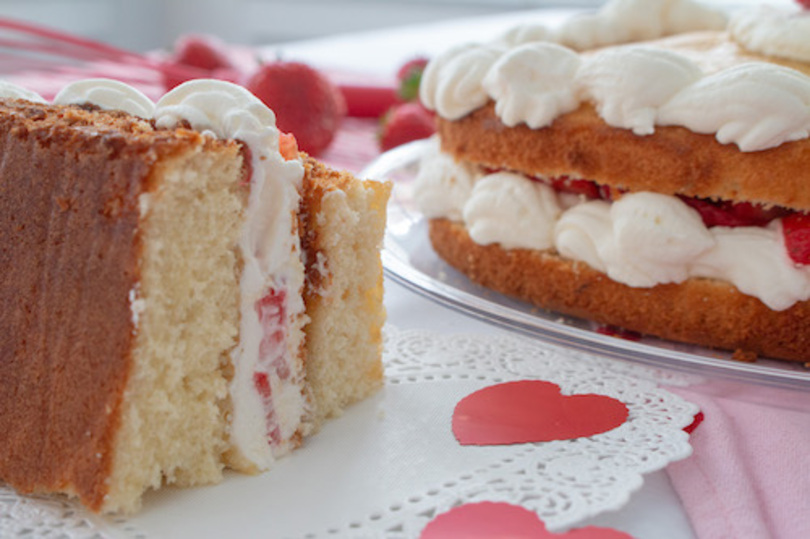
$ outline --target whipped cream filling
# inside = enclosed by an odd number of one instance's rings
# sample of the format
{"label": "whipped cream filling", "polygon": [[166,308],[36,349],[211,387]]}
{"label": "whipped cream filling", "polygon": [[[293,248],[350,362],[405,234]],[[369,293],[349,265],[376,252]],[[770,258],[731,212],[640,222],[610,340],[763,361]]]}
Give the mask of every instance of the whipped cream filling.
{"label": "whipped cream filling", "polygon": [[[229,388],[232,405],[230,436],[233,447],[260,470],[265,469],[277,458],[291,449],[291,439],[298,430],[309,405],[303,392],[304,367],[298,356],[303,336],[302,328],[306,320],[305,308],[300,291],[304,285],[304,273],[296,218],[304,170],[300,160],[285,161],[279,151],[274,113],[244,88],[224,81],[196,80],[182,84],[165,95],[155,104],[140,92],[121,82],[99,79],[73,83],[64,88],[54,100],[59,104],[92,104],[105,109],[123,110],[143,118],[154,118],[157,126],[169,128],[185,121],[205,135],[242,141],[250,148],[252,173],[246,220],[239,240],[243,269],[240,281],[240,341],[232,352],[234,375]],[[45,102],[39,95],[3,81],[0,85],[0,97]],[[129,296],[135,323],[145,307],[134,289]],[[140,201],[143,211],[148,211],[148,194]]]}
{"label": "whipped cream filling", "polygon": [[[667,283],[679,283],[694,277],[712,278],[730,283],[743,293],[757,298],[773,310],[785,310],[796,302],[810,299],[810,267],[795,265],[787,254],[781,230],[781,220],[774,220],[766,227],[706,227],[698,212],[676,197],[650,192],[627,193],[614,202],[561,195],[545,184],[515,173],[470,173],[470,165],[455,165],[460,171],[452,172],[454,161],[435,145],[424,155],[414,186],[415,199],[426,218],[446,218],[463,222],[473,241],[483,245],[497,243],[506,248],[554,249],[563,257],[582,262],[627,286],[645,288]],[[447,189],[454,183],[435,175],[441,171],[470,178],[472,189]],[[435,199],[425,205],[427,196]]]}
{"label": "whipped cream filling", "polygon": [[[493,42],[459,45],[428,63],[420,91],[421,102],[447,120],[457,120],[493,100],[496,115],[508,126],[523,124],[539,129],[585,102],[593,103],[600,116],[611,126],[628,129],[641,136],[654,133],[655,126],[678,125],[703,134],[714,134],[721,144],[736,144],[742,152],[761,151],[810,136],[810,76],[783,66],[754,61],[707,74],[686,55],[641,44],[615,46],[580,56],[573,50],[652,39],[679,32],[725,28],[725,16],[686,0],[612,0],[598,13],[570,20],[558,30],[536,31],[524,26]],[[806,45],[807,30],[803,26],[786,34],[801,36]],[[796,15],[803,25],[810,16]]]}
{"label": "whipped cream filling", "polygon": [[[237,449],[260,469],[267,469],[275,459],[292,449],[290,438],[298,428],[307,406],[303,391],[304,367],[297,357],[301,343],[305,309],[300,291],[304,285],[304,269],[302,264],[296,217],[303,175],[303,165],[299,160],[285,161],[278,150],[279,133],[275,126],[275,114],[257,98],[240,86],[222,81],[194,80],[182,84],[166,94],[156,104],[154,118],[158,127],[171,127],[187,120],[194,129],[217,137],[240,140],[251,149],[252,178],[246,220],[239,243],[244,265],[240,282],[240,341],[232,353],[234,375],[229,388],[232,402],[231,440]],[[262,326],[262,306],[268,297],[282,298],[277,307],[282,314],[265,316],[264,321],[273,320],[282,328]],[[268,433],[273,443],[268,445]],[[273,436],[276,427],[280,432]]]}
{"label": "whipped cream filling", "polygon": [[[500,243],[506,248],[523,247],[535,249],[546,249],[552,246],[553,224],[560,212],[553,188],[539,182],[527,182],[521,175],[508,172],[499,172],[484,176],[475,183],[469,197],[463,204],[463,221],[469,224],[468,229],[471,237],[479,244]],[[503,220],[503,214],[510,214],[510,220]]]}

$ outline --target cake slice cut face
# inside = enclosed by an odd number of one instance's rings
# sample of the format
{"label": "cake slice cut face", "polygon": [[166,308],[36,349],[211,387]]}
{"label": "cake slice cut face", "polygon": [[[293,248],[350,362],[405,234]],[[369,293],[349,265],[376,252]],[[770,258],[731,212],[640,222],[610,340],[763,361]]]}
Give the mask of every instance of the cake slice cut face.
{"label": "cake slice cut face", "polygon": [[[373,393],[381,384],[382,275],[379,254],[389,186],[334,173],[298,154],[281,156],[273,113],[244,89],[228,83],[197,81],[178,87],[155,105],[132,88],[110,81],[86,81],[67,88],[50,105],[22,90],[6,87],[0,105],[0,224],[4,239],[0,260],[0,358],[4,374],[0,391],[0,426],[8,435],[0,439],[0,479],[23,492],[62,492],[74,495],[96,512],[137,511],[144,491],[167,483],[185,486],[218,482],[225,467],[252,473],[264,471],[348,405]],[[337,247],[309,239],[328,235],[338,225],[345,234],[357,234],[356,261],[365,278],[339,258]],[[340,297],[356,294],[367,299],[349,325],[341,326],[331,319],[342,308]],[[342,346],[329,342],[335,327],[341,327]],[[337,299],[329,301],[333,282],[343,283]],[[322,199],[335,199],[331,212],[322,210]],[[326,375],[338,364],[340,379]],[[317,286],[308,275],[320,274]],[[346,211],[355,219],[344,224]]]}
{"label": "cake slice cut face", "polygon": [[[627,3],[612,2],[590,18],[574,20],[557,30],[543,33],[544,42],[525,38],[542,34],[525,28],[494,42],[456,47],[429,64],[422,88],[422,101],[438,112],[438,140],[421,164],[415,195],[430,225],[432,243],[441,256],[479,283],[550,309],[670,339],[738,351],[741,357],[764,356],[805,362],[810,341],[810,262],[802,243],[804,217],[810,209],[807,169],[810,164],[810,56],[767,56],[739,35],[741,25],[717,19],[717,29],[678,27],[677,20],[710,21],[706,18],[679,19],[672,14],[699,9],[690,1],[667,2],[656,27],[665,31],[636,37],[630,20],[617,16]],[[590,29],[599,49],[581,51],[572,36]],[[797,34],[793,24],[806,24],[807,17],[784,17],[782,34]],[[665,2],[650,2],[644,8],[662,7]],[[642,36],[653,40],[625,44]],[[601,39],[612,34],[615,45]]]}
{"label": "cake slice cut face", "polygon": [[154,115],[157,127],[173,127],[188,120],[195,130],[212,133],[222,139],[240,140],[250,150],[249,160],[244,163],[250,174],[248,195],[236,248],[241,266],[239,282],[239,343],[230,351],[233,375],[229,383],[231,412],[229,455],[233,465],[240,468],[266,470],[274,458],[284,454],[295,444],[301,418],[305,416],[306,401],[304,393],[303,327],[306,322],[303,303],[304,269],[301,255],[297,216],[303,179],[303,167],[299,160],[286,161],[278,151],[279,132],[275,129],[273,114],[251,94],[238,86],[193,82],[165,96],[158,102]]}

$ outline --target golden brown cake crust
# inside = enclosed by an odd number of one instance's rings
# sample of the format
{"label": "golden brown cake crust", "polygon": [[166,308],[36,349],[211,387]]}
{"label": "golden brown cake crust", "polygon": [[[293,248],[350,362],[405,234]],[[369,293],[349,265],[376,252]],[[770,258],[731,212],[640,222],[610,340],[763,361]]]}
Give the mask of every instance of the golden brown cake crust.
{"label": "golden brown cake crust", "polygon": [[161,158],[174,155],[191,146],[212,143],[205,137],[187,130],[156,131],[149,122],[114,113],[0,100],[0,306],[0,439],[0,479],[23,491],[61,491],[76,494],[90,509],[99,510],[107,490],[105,480],[111,469],[119,408],[130,369],[135,328],[129,298],[139,278],[138,196],[154,183],[153,167]]}
{"label": "golden brown cake crust", "polygon": [[[318,234],[318,227],[314,220],[320,212],[324,195],[329,192],[339,190],[346,190],[359,181],[354,176],[347,172],[332,169],[304,153],[301,153],[304,170],[302,193],[299,215],[299,227],[303,252],[305,253],[305,266],[307,285],[304,295],[306,302],[318,301],[318,295],[316,291],[328,285],[321,281],[329,276],[319,272],[316,257],[324,249]],[[386,201],[391,188],[390,184],[375,182],[366,185],[382,193]]]}
{"label": "golden brown cake crust", "polygon": [[316,291],[329,284],[322,281],[329,278],[324,274],[317,268],[317,255],[323,248],[318,233],[318,228],[314,221],[320,210],[323,197],[326,192],[344,187],[350,179],[344,177],[339,173],[327,167],[302,152],[301,156],[304,167],[304,171],[301,204],[298,216],[301,241],[301,248],[305,258],[306,285],[304,295],[307,305],[319,299]]}
{"label": "golden brown cake crust", "polygon": [[672,340],[790,360],[807,362],[810,358],[810,302],[800,302],[785,311],[772,311],[757,299],[743,294],[727,283],[704,279],[690,279],[680,284],[659,285],[652,288],[633,288],[614,281],[583,263],[567,260],[552,252],[521,249],[506,250],[496,244],[483,246],[475,243],[469,236],[462,224],[443,219],[433,219],[429,224],[431,242],[437,253],[451,265],[481,285],[530,302],[540,307]]}
{"label": "golden brown cake crust", "polygon": [[591,105],[585,104],[578,109],[560,117],[547,128],[533,131],[524,124],[510,128],[501,123],[490,104],[457,121],[437,120],[442,149],[457,159],[495,169],[509,169],[529,175],[552,177],[568,175],[631,191],[647,191],[696,197],[775,204],[802,211],[810,211],[810,144],[808,139],[783,144],[777,148],[756,152],[740,152],[735,145],[718,143],[713,135],[700,135],[681,127],[657,127],[653,135],[638,137],[629,130],[608,126],[598,115]]}

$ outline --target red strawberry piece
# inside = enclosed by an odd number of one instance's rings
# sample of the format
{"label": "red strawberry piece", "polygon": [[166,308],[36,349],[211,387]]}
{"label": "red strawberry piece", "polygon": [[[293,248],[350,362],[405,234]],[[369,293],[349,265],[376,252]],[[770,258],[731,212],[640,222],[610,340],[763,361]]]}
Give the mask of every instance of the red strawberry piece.
{"label": "red strawberry piece", "polygon": [[631,341],[641,341],[642,335],[638,332],[611,325],[601,325],[596,328],[596,332],[604,335],[611,336]]}
{"label": "red strawberry piece", "polygon": [[272,390],[269,378],[267,374],[263,372],[254,372],[253,379],[254,385],[260,397],[265,413],[265,421],[267,440],[272,445],[277,445],[281,443],[281,433],[273,403],[272,396]]}
{"label": "red strawberry piece", "polygon": [[303,63],[298,62],[276,61],[261,66],[247,82],[246,87],[276,113],[277,127],[282,131],[293,134],[301,150],[313,155],[318,155],[330,145],[346,112],[346,104],[340,91],[319,71]]}
{"label": "red strawberry piece", "polygon": [[165,88],[168,90],[188,80],[199,78],[212,78],[236,82],[240,79],[240,74],[230,58],[226,43],[212,36],[190,34],[181,37],[176,41],[172,55],[164,66],[163,80]]}
{"label": "red strawberry piece", "polygon": [[253,379],[255,388],[259,394],[263,401],[270,401],[272,393],[270,384],[268,374],[263,372],[254,372]]}
{"label": "red strawberry piece", "polygon": [[417,100],[419,95],[419,87],[423,73],[428,63],[428,59],[423,57],[417,57],[407,62],[398,70],[397,77],[399,84],[398,94],[401,99],[405,101],[410,101]]}
{"label": "red strawberry piece", "polygon": [[298,147],[296,139],[292,134],[284,133],[279,133],[279,149],[280,153],[285,160],[295,160],[298,156]]}
{"label": "red strawberry piece", "polygon": [[772,220],[788,213],[786,209],[778,206],[766,207],[759,204],[743,202],[737,203],[726,201],[714,201],[692,197],[680,197],[686,204],[698,211],[707,227],[720,226],[734,227],[745,226],[763,226]]}
{"label": "red strawberry piece", "polygon": [[718,203],[702,199],[690,197],[680,197],[684,202],[699,213],[704,223],[707,227],[720,226],[739,226],[738,221],[731,213],[727,211]]}
{"label": "red strawberry piece", "polygon": [[772,206],[767,208],[760,204],[744,202],[730,204],[730,211],[741,221],[749,224],[743,226],[761,226],[765,225],[774,219],[787,215],[790,212],[786,208],[778,206]]}
{"label": "red strawberry piece", "polygon": [[418,103],[406,103],[394,107],[383,117],[379,138],[381,150],[385,151],[408,142],[429,137],[435,132],[435,124],[433,116]]}
{"label": "red strawberry piece", "polygon": [[274,353],[285,339],[286,305],[286,291],[270,289],[266,295],[256,302],[255,307],[263,333],[259,348],[260,362],[265,362],[269,357],[271,361],[275,357]]}
{"label": "red strawberry piece", "polygon": [[589,198],[596,199],[600,198],[600,191],[599,187],[595,182],[588,180],[571,178],[568,176],[561,176],[556,178],[552,178],[550,182],[553,188],[558,191],[583,195]]}
{"label": "red strawberry piece", "polygon": [[802,213],[795,213],[783,218],[782,222],[784,242],[789,256],[796,264],[805,265],[810,264],[810,215]]}
{"label": "red strawberry piece", "polygon": [[810,9],[810,0],[797,0],[800,5],[805,9]]}
{"label": "red strawberry piece", "polygon": [[400,102],[396,88],[392,86],[376,85],[374,86],[366,85],[340,84],[338,87],[344,98],[347,108],[347,115],[351,117],[370,118],[379,118],[393,106]]}

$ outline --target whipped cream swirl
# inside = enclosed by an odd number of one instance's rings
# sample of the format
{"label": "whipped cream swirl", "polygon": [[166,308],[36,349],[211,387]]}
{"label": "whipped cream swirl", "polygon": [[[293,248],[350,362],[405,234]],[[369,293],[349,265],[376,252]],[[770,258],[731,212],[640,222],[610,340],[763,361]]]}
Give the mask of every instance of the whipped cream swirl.
{"label": "whipped cream swirl", "polygon": [[500,57],[504,50],[501,46],[469,44],[452,48],[428,64],[423,74],[420,85],[420,98],[424,105],[436,111],[443,117],[450,119],[458,119],[487,102],[489,98],[481,83],[492,64]]}
{"label": "whipped cream swirl", "polygon": [[735,143],[743,151],[755,151],[776,147],[786,142],[808,138],[810,131],[810,77],[789,68],[767,63],[752,63],[735,66],[704,78],[685,88],[659,109],[658,125],[682,125],[695,132],[706,134],[716,133],[717,140],[722,143]]}
{"label": "whipped cream swirl", "polygon": [[575,77],[580,64],[580,57],[569,49],[550,43],[529,43],[515,48],[495,61],[482,80],[482,87],[496,103],[496,113],[507,126],[514,126],[525,122],[530,128],[540,128],[549,125],[557,115],[575,110],[580,104],[575,92]]}
{"label": "whipped cream swirl", "polygon": [[764,5],[753,9],[741,11],[733,17],[729,23],[728,30],[733,39],[742,46],[750,51],[766,55],[784,58],[806,62],[810,62],[810,11],[798,9],[788,10],[781,9],[770,6]]}
{"label": "whipped cream swirl", "polygon": [[155,106],[151,100],[140,91],[124,83],[114,80],[97,78],[73,82],[62,89],[54,98],[53,103],[62,105],[91,103],[105,110],[121,110],[138,117],[145,118],[152,118]]}
{"label": "whipped cream swirl", "polygon": [[609,125],[629,129],[638,135],[648,135],[654,132],[659,108],[668,103],[675,94],[699,80],[703,74],[698,66],[683,56],[671,52],[643,47],[620,47],[608,50],[586,60],[579,71],[577,79],[582,97],[595,103],[598,113]]}
{"label": "whipped cream swirl", "polygon": [[0,80],[0,98],[13,99],[22,99],[33,102],[40,103],[46,103],[46,100],[37,93],[5,80]]}
{"label": "whipped cream swirl", "polygon": [[553,245],[553,225],[561,211],[554,192],[550,186],[537,182],[527,182],[521,175],[507,172],[500,172],[485,176],[475,183],[470,195],[463,208],[463,219],[473,240],[480,244],[499,243],[506,248],[516,248],[547,249]]}
{"label": "whipped cream swirl", "polygon": [[650,40],[688,31],[721,30],[725,28],[728,18],[721,12],[690,0],[613,0],[606,3],[599,11],[574,17],[564,23],[558,32],[556,38],[560,43],[578,50],[585,50],[610,45]]}

